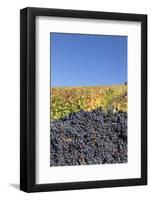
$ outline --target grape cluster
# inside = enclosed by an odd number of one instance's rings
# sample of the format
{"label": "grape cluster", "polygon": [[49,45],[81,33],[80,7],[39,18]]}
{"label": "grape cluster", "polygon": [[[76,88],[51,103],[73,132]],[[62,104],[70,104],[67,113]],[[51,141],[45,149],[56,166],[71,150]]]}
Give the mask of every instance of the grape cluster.
{"label": "grape cluster", "polygon": [[121,112],[112,112],[104,113],[102,109],[97,109],[90,112],[82,111],[75,113],[71,113],[70,115],[60,119],[51,121],[50,140],[50,166],[61,166],[93,164],[97,164],[126,163],[127,161],[127,113]]}

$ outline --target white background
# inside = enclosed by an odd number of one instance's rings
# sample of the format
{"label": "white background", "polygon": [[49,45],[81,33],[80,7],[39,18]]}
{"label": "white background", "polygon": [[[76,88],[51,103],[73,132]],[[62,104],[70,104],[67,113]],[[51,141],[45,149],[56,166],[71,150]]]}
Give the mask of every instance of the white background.
{"label": "white background", "polygon": [[[151,189],[150,185],[151,181],[151,175],[150,171],[151,165],[150,153],[151,149],[151,143],[149,142],[149,154],[148,158],[149,164],[149,186],[130,187],[116,188],[75,191],[70,191],[27,194],[18,190],[19,178],[19,9],[28,6],[47,7],[75,9],[121,12],[144,13],[148,14],[148,35],[151,35],[151,26],[150,22],[151,14],[151,5],[150,0],[135,1],[127,0],[122,1],[120,0],[97,0],[78,0],[74,1],[68,0],[42,0],[44,1],[24,0],[6,0],[1,2],[0,7],[0,133],[1,137],[0,142],[0,199],[35,200],[62,199],[68,200],[69,199],[92,199],[96,198],[109,200],[110,199],[120,199],[124,200],[131,199],[143,199],[147,200],[150,199],[151,193]],[[151,41],[148,37],[148,55],[151,54],[150,47]],[[151,109],[149,103],[149,113],[149,123],[151,119]],[[148,56],[148,67],[151,63],[150,55]],[[151,90],[151,81],[149,78],[149,90]],[[148,142],[151,141],[150,135],[148,133]],[[149,101],[151,101],[151,94],[149,91]],[[151,74],[150,68],[147,74]],[[150,131],[150,125],[149,127],[149,133]]]}

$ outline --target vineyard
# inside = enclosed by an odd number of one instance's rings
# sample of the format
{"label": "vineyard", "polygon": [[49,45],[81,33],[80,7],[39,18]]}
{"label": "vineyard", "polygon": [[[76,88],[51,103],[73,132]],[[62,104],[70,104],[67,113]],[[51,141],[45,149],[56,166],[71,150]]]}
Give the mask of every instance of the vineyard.
{"label": "vineyard", "polygon": [[50,146],[50,166],[69,166],[76,165],[99,164],[127,163],[127,85],[117,85],[119,86],[105,87],[72,87],[52,88],[51,91],[51,127],[50,131],[51,135]]}
{"label": "vineyard", "polygon": [[92,111],[99,108],[104,110],[106,112],[111,111],[116,112],[120,111],[123,112],[127,112],[127,85],[117,85],[109,87],[105,86],[103,87],[99,86],[93,87],[63,87],[51,88],[51,103],[50,107],[51,113],[51,119],[54,120],[62,118],[69,115],[69,114],[81,111],[81,110],[86,111]]}

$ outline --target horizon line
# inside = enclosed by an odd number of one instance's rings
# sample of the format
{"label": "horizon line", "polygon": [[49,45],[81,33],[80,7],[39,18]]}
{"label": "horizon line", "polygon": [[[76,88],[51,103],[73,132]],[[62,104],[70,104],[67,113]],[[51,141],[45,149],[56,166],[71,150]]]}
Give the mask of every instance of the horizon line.
{"label": "horizon line", "polygon": [[119,86],[124,85],[122,86],[126,85],[124,86],[128,85],[124,83],[120,84],[116,84],[104,85],[88,85],[90,86],[86,85],[76,86],[77,85],[73,86],[51,86],[50,84],[50,87],[54,88],[58,88],[71,87],[108,87]]}

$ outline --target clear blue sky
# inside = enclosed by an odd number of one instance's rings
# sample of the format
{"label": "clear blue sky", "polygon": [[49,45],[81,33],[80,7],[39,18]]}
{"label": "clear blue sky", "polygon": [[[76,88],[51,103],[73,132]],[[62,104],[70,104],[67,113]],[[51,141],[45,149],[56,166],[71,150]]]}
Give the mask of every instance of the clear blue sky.
{"label": "clear blue sky", "polygon": [[50,55],[51,77],[51,87],[68,86],[96,86],[103,85],[122,84],[127,81],[127,36],[88,35],[89,34],[77,34],[55,33],[50,33],[50,45],[51,51]]}

